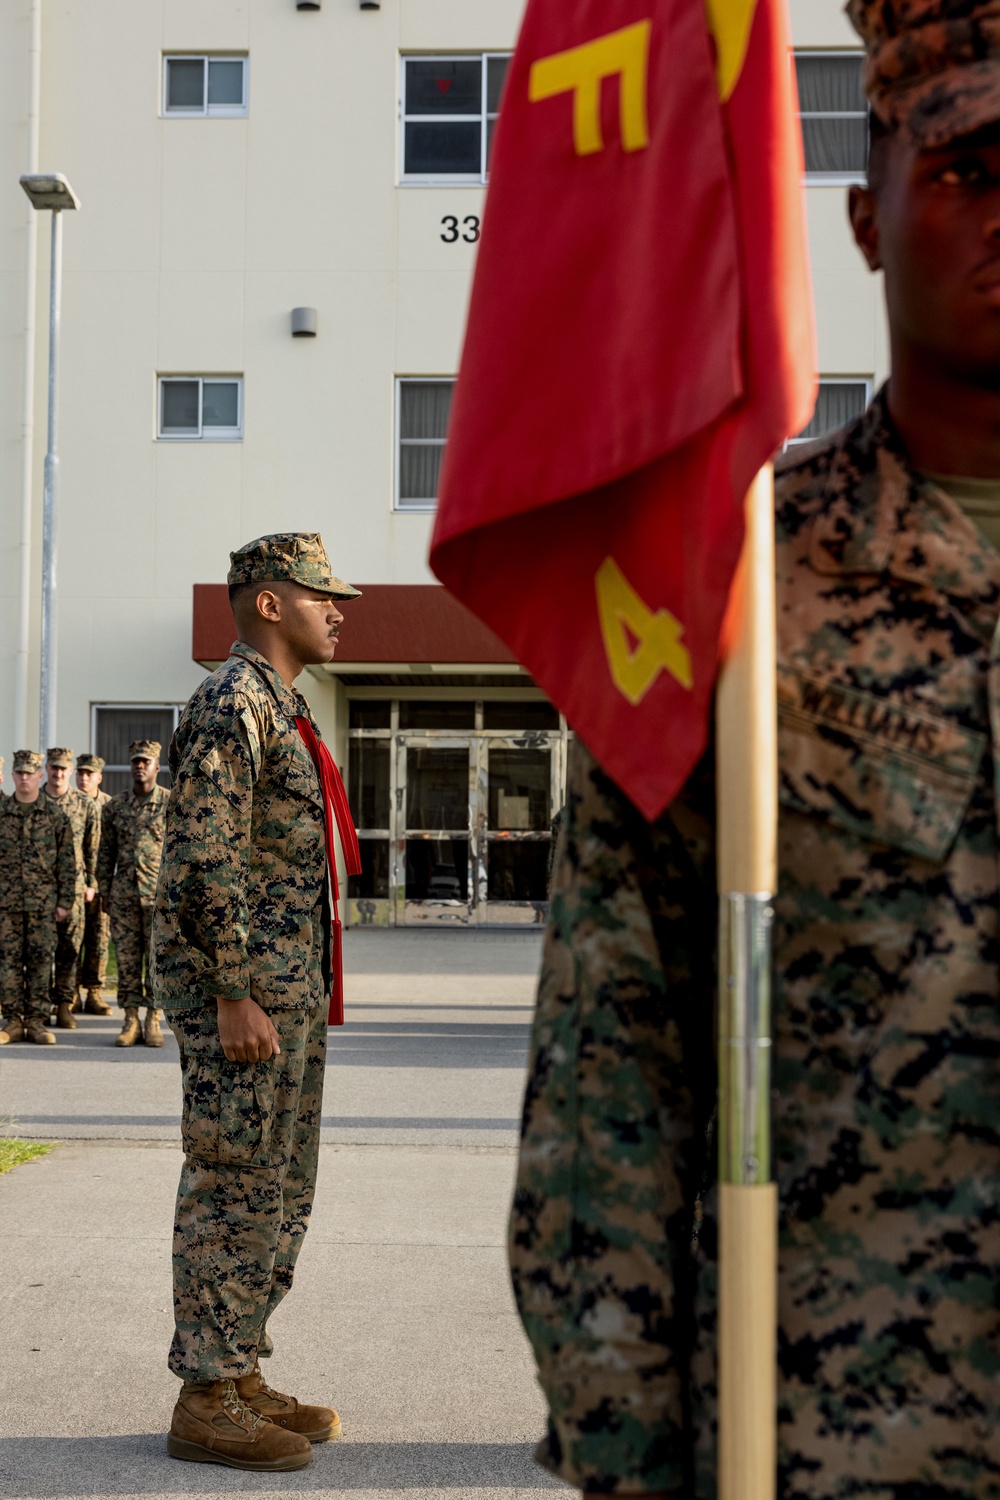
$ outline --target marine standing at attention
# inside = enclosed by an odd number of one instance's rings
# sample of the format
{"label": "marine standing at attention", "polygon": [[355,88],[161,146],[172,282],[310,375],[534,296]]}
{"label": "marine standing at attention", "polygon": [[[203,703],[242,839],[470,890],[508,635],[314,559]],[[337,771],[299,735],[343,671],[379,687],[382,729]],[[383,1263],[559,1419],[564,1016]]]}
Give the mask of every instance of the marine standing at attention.
{"label": "marine standing at attention", "polygon": [[56,1025],[62,1029],[76,1029],[73,1012],[77,1001],[77,973],[87,913],[91,907],[97,906],[97,861],[101,827],[100,815],[94,803],[69,783],[74,763],[72,749],[54,747],[47,750],[44,794],[66,814],[72,828],[77,869],[77,892],[75,901],[66,919],[58,924],[54,966],[53,1002],[56,1009]]}
{"label": "marine standing at attention", "polygon": [[57,938],[57,923],[66,921],[77,894],[77,871],[72,828],[64,812],[50,799],[41,795],[42,756],[37,752],[19,749],[14,755],[14,795],[0,799],[0,1009],[3,1017],[0,1046],[25,1040],[37,1044],[54,1045],[56,1036],[45,1028],[51,1011],[51,973]]}
{"label": "marine standing at attention", "polygon": [[[110,930],[110,919],[99,898],[85,905],[85,925],[77,978],[78,990],[86,990],[86,999],[83,1008],[88,1014],[103,1016],[111,1014],[111,1007],[103,1000],[102,991],[106,976]],[[101,789],[105,761],[99,755],[81,754],[76,759],[76,781],[78,791],[94,802],[100,819],[106,805],[111,801],[110,795]]]}
{"label": "marine standing at attention", "polygon": [[272,1352],[267,1320],[289,1290],[311,1209],[317,1165],[332,961],[330,887],[321,783],[298,718],[318,736],[308,706],[292,684],[306,665],[332,661],[342,616],[335,603],[359,592],[332,575],[321,537],[310,533],[265,536],[233,553],[228,578],[238,637],[228,660],[199,686],[184,711],[169,753],[174,784],[154,918],[154,986],[178,1041],[182,1071],[184,1163],[178,1191],[174,1238],[174,1334],[168,1366],[183,1382],[167,1441],[173,1457],[255,1470],[294,1470],[311,1462],[311,1443],[341,1436],[339,1417],[331,1408],[304,1405],[266,1385],[257,1361]]}
{"label": "marine standing at attention", "polygon": [[[778,1494],[788,1500],[994,1500],[1000,1493],[1000,639],[1000,2],[994,0],[852,0],[848,10],[867,47],[866,83],[872,110],[868,185],[849,190],[854,237],[870,268],[884,272],[891,347],[891,379],[858,421],[781,459],[776,487],[780,812],[774,938],[774,1166],[780,1201],[778,1303]],[[709,757],[661,819],[648,823],[575,741],[534,1029],[510,1246],[515,1291],[550,1409],[541,1462],[589,1495],[715,1497],[717,1259],[714,1014],[716,908],[714,770]]]}
{"label": "marine standing at attention", "polygon": [[[157,784],[161,747],[158,742],[139,740],[129,745],[133,789],[111,799],[103,811],[98,873],[103,908],[109,915],[118,968],[118,1002],[124,1013],[122,1029],[114,1045],[128,1048],[141,1040],[153,1048],[163,1044],[159,1013],[153,998],[148,974],[152,913],[162,852],[169,792]],[[146,1003],[145,1027],[140,1027],[139,1010]]]}

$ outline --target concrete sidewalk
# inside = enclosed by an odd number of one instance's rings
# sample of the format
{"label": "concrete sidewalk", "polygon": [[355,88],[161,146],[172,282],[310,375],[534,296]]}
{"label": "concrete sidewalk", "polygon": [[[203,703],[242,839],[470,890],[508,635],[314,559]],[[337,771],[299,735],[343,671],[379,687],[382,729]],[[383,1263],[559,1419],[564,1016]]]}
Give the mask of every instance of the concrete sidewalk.
{"label": "concrete sidewalk", "polygon": [[427,1497],[513,1500],[550,1489],[570,1493],[535,1467],[530,1450],[543,1428],[543,1409],[528,1349],[510,1297],[504,1246],[526,1030],[538,951],[537,939],[517,933],[512,946],[474,934],[414,935],[425,947],[368,932],[349,942],[351,1013],[364,1004],[353,1061],[332,1061],[325,1108],[337,1119],[351,1086],[366,1124],[328,1127],[364,1137],[322,1146],[317,1205],[293,1292],[273,1321],[276,1354],[268,1374],[275,1386],[339,1407],[345,1440],[317,1447],[311,1468],[280,1478],[176,1462],[165,1455],[164,1436],[177,1385],[164,1366],[170,1334],[170,1222],[181,1157],[172,1120],[159,1127],[172,1141],[125,1139],[151,1126],[126,1123],[144,1117],[176,1059],[164,1053],[114,1053],[102,1064],[99,1039],[116,1028],[89,1018],[54,1049],[7,1048],[0,1063],[0,1113],[10,1119],[9,1089],[29,1077],[38,1136],[114,1130],[118,1138],[66,1139],[53,1154],[0,1178],[0,1309],[5,1337],[0,1372],[0,1495],[15,1500],[42,1497],[286,1496]]}

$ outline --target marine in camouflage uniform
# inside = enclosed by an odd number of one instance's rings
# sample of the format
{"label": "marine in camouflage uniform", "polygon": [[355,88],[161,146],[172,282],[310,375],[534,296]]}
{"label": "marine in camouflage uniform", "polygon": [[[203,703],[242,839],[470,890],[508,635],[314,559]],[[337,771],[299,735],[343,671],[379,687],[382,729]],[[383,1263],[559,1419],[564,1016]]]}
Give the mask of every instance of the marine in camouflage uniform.
{"label": "marine in camouflage uniform", "polygon": [[[780,804],[773,1033],[775,1174],[779,1191],[778,1496],[790,1500],[998,1500],[1000,1484],[1000,845],[996,788],[1000,751],[1000,556],[948,489],[917,468],[890,415],[891,387],[849,428],[791,453],[779,464],[776,491]],[[539,1461],[588,1494],[667,1494],[710,1500],[716,1495],[716,1297],[717,1261],[714,1016],[716,923],[714,769],[709,755],[668,812],[649,825],[577,741],[573,748],[534,1029],[509,1246],[515,1292],[550,1410]],[[886,75],[912,79],[922,109],[935,59],[935,145],[1000,118],[1000,7],[994,6],[991,47],[951,61],[947,48],[977,31],[985,6],[855,3],[868,45],[873,108]],[[981,263],[1000,236],[1000,172],[957,145],[938,197],[942,217],[972,216],[962,248]],[[951,243],[928,207],[923,231]],[[955,82],[974,59],[967,91]]]}
{"label": "marine in camouflage uniform", "polygon": [[51,1009],[50,992],[51,968],[56,946],[56,912],[71,909],[78,889],[72,826],[64,813],[38,790],[43,757],[36,752],[21,750],[14,755],[14,771],[34,777],[35,800],[22,802],[16,795],[0,799],[0,1005],[3,1015],[0,1045],[20,1040],[52,1044],[56,1038],[44,1028]]}
{"label": "marine in camouflage uniform", "polygon": [[[227,661],[202,684],[188,703],[170,748],[173,788],[154,918],[154,987],[179,1043],[183,1088],[182,1138],[185,1156],[178,1192],[174,1236],[174,1332],[168,1367],[186,1383],[171,1426],[170,1452],[177,1452],[191,1391],[230,1380],[253,1406],[300,1433],[313,1421],[312,1439],[339,1435],[339,1420],[330,1408],[300,1408],[297,1418],[260,1405],[258,1359],[272,1353],[267,1321],[289,1290],[311,1210],[316,1176],[331,974],[331,933],[323,800],[316,768],[294,722],[299,715],[313,722],[307,704],[258,649],[237,640]],[[357,591],[333,576],[319,536],[290,534],[261,539],[231,555],[230,591],[265,581],[298,583],[326,600],[354,597]],[[252,1063],[228,1060],[220,1042],[221,1007],[248,997],[265,1012],[279,1038],[280,1054]]]}
{"label": "marine in camouflage uniform", "polygon": [[[78,987],[86,991],[85,1009],[88,1014],[109,1015],[112,1009],[104,1000],[101,993],[106,977],[110,930],[110,919],[98,897],[85,905],[85,924],[77,977]],[[104,758],[91,754],[80,754],[76,761],[77,789],[94,802],[99,817],[111,799],[110,795],[102,790],[100,784],[105,763]]]}
{"label": "marine in camouflage uniform", "polygon": [[[149,978],[151,924],[170,793],[155,782],[161,748],[158,742],[137,740],[128,747],[134,775],[139,768],[148,774],[150,790],[140,795],[135,788],[111,799],[103,810],[98,871],[102,900],[109,912],[118,968],[118,1001],[125,1014],[121,1034],[115,1039],[118,1046],[132,1046],[141,1038],[149,1046],[162,1046],[159,1018]],[[139,1009],[145,1003],[147,1008],[144,1030],[139,1029]]]}
{"label": "marine in camouflage uniform", "polygon": [[[73,767],[73,752],[68,748],[54,747],[47,750],[48,777],[42,792],[67,815],[72,828],[77,869],[77,895],[66,919],[58,924],[54,966],[53,1003],[57,1010],[57,1025],[64,1029],[75,1029],[76,1023],[73,1014],[77,993],[77,971],[84,934],[87,909],[97,903],[97,859],[100,840],[100,816],[92,800],[67,783],[59,793],[54,788],[53,770],[65,771],[67,776]],[[93,893],[88,903],[85,898],[87,890]]]}

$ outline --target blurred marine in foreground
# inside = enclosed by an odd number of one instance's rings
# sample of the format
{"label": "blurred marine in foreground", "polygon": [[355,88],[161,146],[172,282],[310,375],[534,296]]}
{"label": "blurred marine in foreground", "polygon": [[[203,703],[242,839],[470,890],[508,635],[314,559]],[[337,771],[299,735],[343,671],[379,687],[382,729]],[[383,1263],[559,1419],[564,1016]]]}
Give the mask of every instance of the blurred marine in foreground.
{"label": "blurred marine in foreground", "polygon": [[[871,117],[870,183],[849,193],[854,236],[870,268],[884,271],[891,340],[891,379],[857,423],[783,459],[777,486],[778,665],[781,781],[774,1024],[776,1173],[781,1203],[779,1290],[779,1496],[990,1498],[1000,1493],[1000,1009],[997,772],[1000,690],[996,666],[1000,590],[1000,7],[995,0],[852,0],[848,13],[865,41]],[[550,1408],[542,1462],[588,1494],[714,1496],[717,1394],[714,1337],[717,1263],[712,1025],[716,907],[713,765],[707,757],[666,813],[649,823],[576,740],[533,1041],[510,1249],[516,1294]]]}

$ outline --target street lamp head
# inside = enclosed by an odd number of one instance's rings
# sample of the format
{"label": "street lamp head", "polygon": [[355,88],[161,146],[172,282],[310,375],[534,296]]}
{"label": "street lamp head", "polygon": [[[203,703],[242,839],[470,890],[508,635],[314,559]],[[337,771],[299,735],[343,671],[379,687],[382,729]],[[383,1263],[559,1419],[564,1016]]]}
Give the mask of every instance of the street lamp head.
{"label": "street lamp head", "polygon": [[44,173],[40,174],[25,174],[20,177],[21,185],[36,210],[73,210],[79,208],[80,204],[65,176],[59,173]]}

